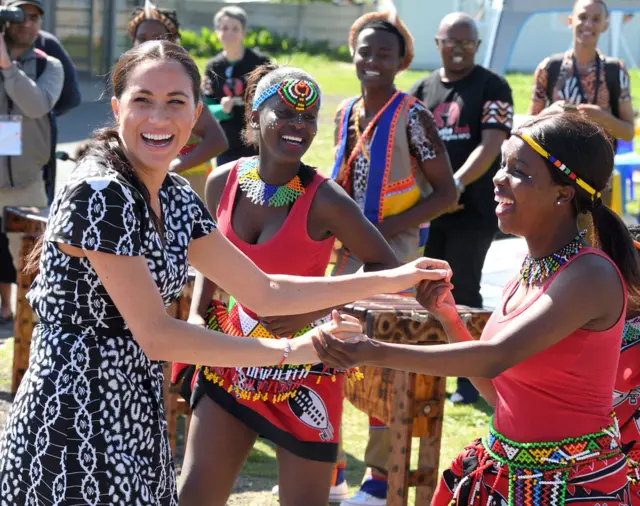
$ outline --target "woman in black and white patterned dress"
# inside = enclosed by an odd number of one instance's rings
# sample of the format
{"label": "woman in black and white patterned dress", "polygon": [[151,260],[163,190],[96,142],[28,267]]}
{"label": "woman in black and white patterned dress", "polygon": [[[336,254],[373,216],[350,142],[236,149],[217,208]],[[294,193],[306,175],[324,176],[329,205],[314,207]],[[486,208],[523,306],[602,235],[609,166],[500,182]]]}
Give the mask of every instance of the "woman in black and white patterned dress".
{"label": "woman in black and white patterned dress", "polygon": [[[118,128],[97,133],[72,177],[54,201],[40,254],[39,274],[28,297],[40,321],[33,334],[29,367],[21,384],[0,441],[0,505],[177,505],[175,476],[162,404],[162,360],[230,366],[260,366],[286,363],[301,364],[317,361],[310,333],[294,340],[244,339],[208,331],[171,318],[165,308],[178,296],[187,279],[188,262],[260,314],[296,314],[338,305],[380,292],[393,292],[420,281],[448,275],[446,265],[425,260],[390,271],[333,279],[265,275],[219,233],[205,207],[182,177],[167,173],[170,163],[188,139],[201,107],[198,100],[199,74],[196,65],[184,50],[169,42],[147,42],[122,55],[112,74],[113,108]],[[323,329],[346,338],[362,330],[352,319],[335,317]]]}

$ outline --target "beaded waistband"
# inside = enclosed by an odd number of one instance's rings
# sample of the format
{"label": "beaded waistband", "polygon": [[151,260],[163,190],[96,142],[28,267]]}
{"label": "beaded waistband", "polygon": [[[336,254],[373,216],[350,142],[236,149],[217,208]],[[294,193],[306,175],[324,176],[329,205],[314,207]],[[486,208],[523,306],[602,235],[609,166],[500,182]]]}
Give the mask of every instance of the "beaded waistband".
{"label": "beaded waistband", "polygon": [[487,453],[497,462],[507,467],[509,474],[509,490],[508,505],[513,506],[537,504],[543,504],[551,506],[563,506],[565,502],[569,472],[572,467],[621,455],[620,433],[616,418],[612,414],[612,424],[598,432],[573,438],[567,438],[557,442],[543,442],[521,443],[510,440],[494,429],[492,418],[488,436],[482,439],[482,444]]}
{"label": "beaded waistband", "polygon": [[568,468],[588,460],[607,458],[621,452],[619,427],[614,417],[614,422],[608,427],[596,433],[588,434],[574,438],[567,438],[557,442],[543,442],[521,443],[510,440],[494,429],[492,420],[489,430],[488,437],[482,440],[484,446],[494,459],[505,465],[528,469],[547,470],[555,470]]}

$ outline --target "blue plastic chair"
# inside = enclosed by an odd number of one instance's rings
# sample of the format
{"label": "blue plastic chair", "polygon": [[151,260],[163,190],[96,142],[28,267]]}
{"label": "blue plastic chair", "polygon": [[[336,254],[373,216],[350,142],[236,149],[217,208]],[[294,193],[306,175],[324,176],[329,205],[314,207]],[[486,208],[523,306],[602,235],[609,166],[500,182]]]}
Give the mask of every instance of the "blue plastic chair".
{"label": "blue plastic chair", "polygon": [[621,153],[618,150],[614,160],[615,169],[620,173],[620,177],[622,204],[622,208],[623,212],[626,212],[626,204],[628,200],[632,201],[635,200],[634,194],[633,173],[636,171],[640,171],[640,155],[633,151]]}

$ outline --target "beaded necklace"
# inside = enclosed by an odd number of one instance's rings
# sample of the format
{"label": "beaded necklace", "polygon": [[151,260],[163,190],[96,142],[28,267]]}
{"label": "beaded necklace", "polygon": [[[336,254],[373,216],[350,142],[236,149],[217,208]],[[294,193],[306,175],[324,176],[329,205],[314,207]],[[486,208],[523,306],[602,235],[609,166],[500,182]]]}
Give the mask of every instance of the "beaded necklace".
{"label": "beaded necklace", "polygon": [[305,190],[300,177],[297,175],[287,183],[281,186],[276,186],[265,183],[260,177],[257,170],[259,159],[258,157],[250,159],[244,160],[238,168],[238,179],[240,188],[254,204],[272,207],[281,207],[288,206],[294,202],[300,195],[304,194]]}
{"label": "beaded necklace", "polygon": [[520,283],[527,287],[531,287],[536,284],[540,284],[557,272],[561,266],[565,264],[583,248],[582,238],[585,236],[586,230],[577,235],[574,239],[561,249],[553,254],[540,258],[531,258],[528,254],[524,260],[520,272]]}

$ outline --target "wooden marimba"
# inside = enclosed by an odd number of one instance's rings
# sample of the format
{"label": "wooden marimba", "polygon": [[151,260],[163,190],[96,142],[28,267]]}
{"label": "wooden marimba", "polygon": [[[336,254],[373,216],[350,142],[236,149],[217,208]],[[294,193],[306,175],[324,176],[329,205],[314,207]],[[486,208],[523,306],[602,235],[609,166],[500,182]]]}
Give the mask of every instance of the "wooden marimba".
{"label": "wooden marimba", "polygon": [[[364,376],[363,381],[345,381],[345,395],[357,408],[387,424],[391,432],[391,446],[387,463],[388,475],[387,506],[407,505],[409,487],[416,487],[416,505],[423,506],[429,505],[437,484],[445,393],[446,378],[423,375],[369,366],[359,367]],[[395,295],[383,295],[347,305],[342,311],[359,318],[368,337],[381,341],[402,344],[430,345],[448,343],[447,337],[440,323],[413,298]],[[490,315],[490,311],[458,306],[458,311],[475,339],[479,337]],[[412,437],[420,438],[417,470],[410,470]]]}

